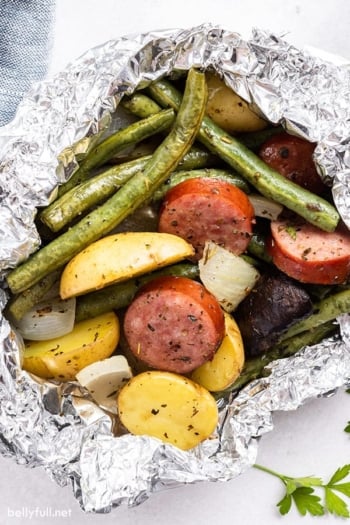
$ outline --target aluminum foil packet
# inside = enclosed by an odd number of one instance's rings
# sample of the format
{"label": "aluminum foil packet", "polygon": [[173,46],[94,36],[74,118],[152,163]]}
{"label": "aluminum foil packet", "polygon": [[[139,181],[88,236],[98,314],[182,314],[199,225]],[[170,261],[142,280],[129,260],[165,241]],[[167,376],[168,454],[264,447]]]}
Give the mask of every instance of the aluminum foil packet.
{"label": "aluminum foil packet", "polygon": [[[46,205],[54,195],[58,184],[66,180],[77,168],[79,160],[108,128],[119,102],[124,95],[165,75],[188,70],[192,66],[216,70],[231,87],[272,123],[279,123],[292,132],[317,143],[316,158],[321,176],[331,185],[335,203],[344,223],[350,228],[350,73],[347,65],[338,65],[295,48],[281,37],[262,30],[253,30],[251,38],[245,41],[238,33],[205,23],[195,28],[158,31],[128,36],[111,41],[89,51],[53,78],[35,85],[20,105],[14,121],[0,129],[0,268],[1,275],[0,304],[2,311],[7,301],[6,273],[37,248],[40,241],[34,225],[36,207]],[[219,400],[220,418],[216,433],[193,450],[183,451],[152,438],[124,434],[115,438],[119,423],[95,405],[84,390],[74,382],[61,385],[34,379],[20,368],[22,342],[3,315],[0,319],[0,452],[27,466],[44,468],[61,486],[72,483],[75,496],[85,511],[106,512],[121,504],[138,505],[156,491],[186,483],[202,481],[226,481],[244,472],[256,459],[259,437],[273,429],[273,411],[278,410],[293,410],[310,399],[329,394],[350,381],[350,318],[346,315],[338,319],[341,336],[304,349],[292,357],[275,361],[270,366],[270,375],[253,381],[235,396]]]}

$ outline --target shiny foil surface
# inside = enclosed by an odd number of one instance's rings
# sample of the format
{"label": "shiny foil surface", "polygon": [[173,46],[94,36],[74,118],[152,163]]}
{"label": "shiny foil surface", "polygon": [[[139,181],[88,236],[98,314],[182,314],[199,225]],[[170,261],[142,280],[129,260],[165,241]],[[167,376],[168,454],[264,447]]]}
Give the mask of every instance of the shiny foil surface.
{"label": "shiny foil surface", "polygon": [[[89,51],[53,78],[36,85],[22,102],[12,123],[0,129],[0,276],[2,280],[0,303],[2,311],[8,298],[5,281],[6,272],[22,261],[38,247],[40,240],[34,226],[36,207],[46,205],[55,194],[58,183],[67,180],[77,167],[79,160],[106,131],[122,96],[165,75],[187,70],[192,66],[214,69],[224,76],[226,83],[273,123],[281,123],[287,130],[318,143],[315,154],[320,174],[332,188],[335,203],[345,224],[350,227],[350,76],[348,65],[339,66],[295,48],[278,36],[256,29],[246,42],[238,33],[207,24],[195,28],[159,31],[128,36],[111,41]],[[61,486],[72,482],[75,495],[84,510],[106,512],[121,504],[134,505],[141,503],[155,491],[189,482],[228,480],[242,473],[254,463],[257,454],[258,438],[273,429],[272,415],[275,410],[293,410],[310,399],[329,394],[350,381],[350,320],[348,315],[340,317],[341,336],[304,349],[295,356],[271,363],[269,376],[253,381],[236,396],[219,400],[220,419],[216,434],[195,449],[185,452],[151,438],[126,434],[116,437],[119,422],[97,407],[76,383],[58,384],[35,380],[21,369],[22,342],[2,315],[0,321],[0,453],[28,466],[42,466]]]}

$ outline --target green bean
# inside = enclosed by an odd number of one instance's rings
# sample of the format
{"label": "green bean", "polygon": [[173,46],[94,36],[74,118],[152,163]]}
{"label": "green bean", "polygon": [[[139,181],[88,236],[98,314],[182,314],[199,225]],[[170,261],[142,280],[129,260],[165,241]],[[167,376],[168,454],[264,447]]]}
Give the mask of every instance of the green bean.
{"label": "green bean", "polygon": [[244,367],[241,375],[231,387],[217,396],[220,397],[230,392],[241,388],[252,380],[264,376],[264,367],[274,360],[290,356],[294,354],[305,346],[317,344],[326,337],[338,332],[338,326],[335,321],[338,316],[350,312],[350,289],[346,289],[329,296],[315,304],[314,308],[315,312],[308,317],[296,323],[292,326],[283,334],[278,342],[266,353],[261,356],[247,360]]}
{"label": "green bean", "polygon": [[[125,99],[122,99],[121,104],[136,116],[149,116],[161,110],[161,107],[151,98],[139,92],[138,92]],[[189,153],[193,155],[194,163],[193,165],[188,165],[181,169],[196,169],[194,168],[213,166],[222,163],[221,159],[206,150],[202,149],[197,146],[194,146]],[[177,110],[181,102],[182,97],[180,95],[177,99],[177,104],[175,108]],[[199,165],[198,161],[203,158],[203,163]],[[197,155],[195,155],[195,151],[197,151]]]}
{"label": "green bean", "polygon": [[182,95],[167,79],[161,79],[157,81],[152,83],[148,86],[147,91],[154,100],[163,107],[169,107],[177,111],[182,99]]}
{"label": "green bean", "polygon": [[[40,220],[54,232],[58,231],[68,224],[75,218],[103,201],[112,195],[135,174],[143,170],[150,159],[151,155],[146,156],[126,162],[114,166],[72,188],[45,208],[40,215]],[[179,166],[185,170],[204,166],[212,161],[212,155],[198,148],[193,147],[184,157]],[[248,184],[241,179],[241,184]]]}
{"label": "green bean", "polygon": [[259,259],[268,263],[272,262],[272,257],[267,253],[266,246],[266,239],[261,233],[255,232],[252,236],[249,243],[248,248],[248,252],[255,257],[259,258]]}
{"label": "green bean", "polygon": [[247,254],[244,253],[239,256],[249,264],[254,267],[259,268],[261,265],[261,261]]}
{"label": "green bean", "polygon": [[184,157],[178,165],[176,169],[183,170],[189,170],[203,168],[211,167],[219,165],[221,161],[214,155],[206,150],[201,148],[194,144],[191,149]]}
{"label": "green bean", "polygon": [[12,297],[6,307],[6,311],[13,321],[18,321],[36,304],[37,304],[60,278],[61,272],[58,270],[47,275],[34,285],[18,295]]}
{"label": "green bean", "polygon": [[174,172],[169,178],[153,195],[153,201],[161,200],[169,190],[181,182],[192,178],[205,177],[222,180],[230,183],[241,189],[246,193],[250,193],[250,188],[246,181],[239,175],[231,171],[211,168],[203,168],[205,169],[191,170],[183,170]]}
{"label": "green bean", "polygon": [[72,188],[45,208],[40,214],[40,218],[52,231],[56,232],[60,230],[75,218],[112,195],[133,176],[143,169],[152,156],[148,155],[139,159],[116,165],[78,185]]}
{"label": "green bean", "polygon": [[344,289],[343,285],[338,286],[332,285],[324,285],[305,283],[304,286],[307,292],[310,296],[312,301],[315,303],[324,299],[328,296],[339,291]]}
{"label": "green bean", "polygon": [[93,148],[82,161],[78,169],[65,184],[61,185],[58,190],[58,196],[62,195],[76,185],[84,181],[90,174],[91,170],[100,166],[115,154],[121,151],[128,145],[134,144],[170,127],[174,120],[174,113],[168,110],[163,110],[159,112],[126,127],[109,136]]}
{"label": "green bean", "polygon": [[291,326],[281,337],[279,341],[263,356],[247,360],[241,375],[230,389],[233,390],[240,388],[251,380],[261,376],[264,367],[273,360],[292,355],[305,346],[316,344],[339,329],[334,320],[341,315],[350,312],[350,288],[329,296],[317,303],[314,308],[315,313]]}
{"label": "green bean", "polygon": [[153,192],[165,181],[191,147],[196,136],[204,114],[207,94],[204,74],[192,68],[188,74],[184,97],[173,127],[167,136],[156,150],[147,164],[143,172],[139,172],[133,177],[114,195],[98,208],[90,213],[74,226],[32,255],[27,261],[20,265],[8,274],[7,281],[12,293],[17,293],[28,288],[47,274],[61,267],[75,255],[91,243],[107,234],[144,202],[148,201]]}
{"label": "green bean", "polygon": [[280,357],[285,357],[289,355],[293,355],[302,348],[314,345],[320,342],[325,338],[332,334],[339,332],[339,326],[333,319],[322,324],[313,326],[310,330],[300,332],[290,337],[284,337],[277,343],[273,346],[272,351]]}
{"label": "green bean", "polygon": [[131,113],[141,118],[145,118],[157,113],[161,111],[161,107],[153,100],[145,95],[138,92],[131,96],[132,97],[123,98],[120,103],[123,108],[127,109]]}
{"label": "green bean", "polygon": [[350,289],[346,289],[328,296],[318,302],[314,306],[314,312],[308,317],[298,322],[290,327],[283,336],[282,340],[292,337],[304,331],[311,330],[327,322],[335,319],[342,314],[350,313]]}
{"label": "green bean", "polygon": [[200,139],[214,152],[222,157],[231,167],[235,169],[243,176],[263,195],[281,204],[299,215],[312,224],[327,232],[334,231],[339,221],[339,215],[335,208],[329,202],[294,183],[276,171],[272,169],[247,148],[239,143],[236,139],[226,134],[217,126],[208,119],[204,119],[203,131]]}
{"label": "green bean", "polygon": [[257,152],[264,143],[266,141],[270,138],[280,133],[284,132],[284,128],[281,126],[276,126],[274,127],[269,127],[262,130],[244,133],[237,135],[236,137],[239,142],[243,144],[252,151]]}
{"label": "green bean", "polygon": [[78,297],[76,305],[76,322],[91,318],[109,311],[121,309],[127,307],[133,299],[139,288],[156,277],[166,275],[186,277],[192,279],[196,279],[199,275],[199,270],[197,265],[189,263],[183,263],[170,266],[143,276],[109,286],[101,290],[97,291]]}
{"label": "green bean", "polygon": [[275,345],[266,353],[261,356],[247,360],[241,374],[233,384],[224,391],[216,393],[215,396],[217,399],[225,396],[232,392],[237,391],[244,387],[251,381],[260,378],[265,377],[269,375],[269,370],[264,370],[266,366],[275,360],[292,356],[304,347],[316,344],[336,333],[338,329],[334,322],[329,322],[316,327],[310,331],[303,332]]}
{"label": "green bean", "polygon": [[[324,199],[299,186],[286,178],[271,168],[239,141],[225,132],[210,119],[207,115],[203,120],[199,133],[198,138],[210,151],[222,158],[225,162],[239,173],[263,195],[283,205],[296,213],[312,224],[327,232],[334,231],[339,221],[339,215],[334,206]],[[167,80],[160,80],[149,86],[148,91],[158,103],[165,107],[169,106],[176,110],[181,99],[181,95]]]}

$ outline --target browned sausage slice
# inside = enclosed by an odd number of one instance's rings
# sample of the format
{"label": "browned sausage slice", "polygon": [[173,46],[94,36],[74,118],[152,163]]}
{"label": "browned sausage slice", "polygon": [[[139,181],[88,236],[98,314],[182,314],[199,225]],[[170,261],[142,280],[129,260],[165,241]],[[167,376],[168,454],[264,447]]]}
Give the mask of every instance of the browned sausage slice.
{"label": "browned sausage slice", "polygon": [[294,136],[287,133],[280,133],[267,140],[261,147],[259,151],[259,155],[262,160],[281,174],[290,180],[316,194],[323,194],[326,188],[318,173],[313,159],[313,155],[316,144],[307,141],[299,137]]}
{"label": "browned sausage slice", "polygon": [[325,232],[309,224],[279,220],[271,222],[272,239],[268,250],[275,265],[282,271],[291,277],[301,282],[320,284],[338,284],[345,283],[350,277],[350,232],[340,228],[331,233]]}
{"label": "browned sausage slice", "polygon": [[124,323],[124,331],[129,346],[133,354],[152,368],[181,374],[190,372],[213,357],[223,338],[225,329],[223,312],[215,298],[199,283],[186,278],[167,276],[156,278],[142,287],[126,312]]}
{"label": "browned sausage slice", "polygon": [[172,188],[166,195],[161,208],[158,228],[160,232],[172,233],[185,239],[195,247],[197,261],[202,257],[205,241],[212,241],[239,255],[245,251],[249,243],[252,231],[252,224],[254,220],[254,210],[247,196],[242,190],[227,182],[211,179],[205,177],[189,179]]}

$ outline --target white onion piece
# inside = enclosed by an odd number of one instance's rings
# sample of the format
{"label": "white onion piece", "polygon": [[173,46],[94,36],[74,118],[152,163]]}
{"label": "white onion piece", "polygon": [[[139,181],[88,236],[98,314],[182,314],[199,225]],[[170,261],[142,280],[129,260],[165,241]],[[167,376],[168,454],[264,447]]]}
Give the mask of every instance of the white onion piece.
{"label": "white onion piece", "polygon": [[117,404],[116,400],[118,392],[132,376],[132,371],[125,357],[121,355],[117,355],[98,361],[86,366],[76,374],[77,381],[90,392],[91,396],[96,402],[100,406],[115,414],[117,413]]}
{"label": "white onion piece", "polygon": [[276,220],[282,211],[284,207],[280,204],[259,194],[250,194],[248,197],[254,209],[255,216],[272,220]]}
{"label": "white onion piece", "polygon": [[24,315],[21,320],[17,322],[16,327],[24,339],[33,340],[47,340],[62,336],[72,331],[75,320],[76,299],[72,298],[65,300],[55,297],[40,302]]}
{"label": "white onion piece", "polygon": [[238,305],[250,292],[261,275],[259,273],[255,267],[247,262],[241,257],[210,241],[206,243],[202,257],[198,263],[201,281],[208,291],[212,293],[226,312],[232,312]]}

